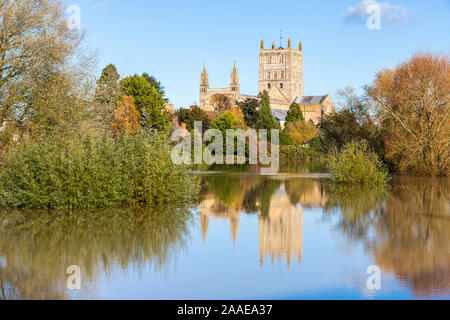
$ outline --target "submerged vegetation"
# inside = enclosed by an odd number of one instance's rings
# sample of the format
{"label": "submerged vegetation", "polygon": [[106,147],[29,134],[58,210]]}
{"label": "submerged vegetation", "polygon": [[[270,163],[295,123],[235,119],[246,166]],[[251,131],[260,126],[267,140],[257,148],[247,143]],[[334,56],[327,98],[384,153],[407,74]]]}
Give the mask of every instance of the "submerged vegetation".
{"label": "submerged vegetation", "polygon": [[330,172],[332,182],[342,184],[359,184],[379,186],[386,185],[389,180],[388,176],[389,174],[383,163],[374,152],[369,149],[367,143],[352,142],[345,145],[339,153],[330,153],[327,160],[327,166]]}
{"label": "submerged vegetation", "polygon": [[133,136],[123,135],[116,140],[108,135],[97,137],[90,136],[84,137],[62,138],[58,136],[48,137],[40,141],[31,141],[23,143],[9,154],[0,173],[0,207],[53,208],[89,208],[138,203],[154,205],[164,203],[184,203],[194,198],[199,189],[195,176],[189,174],[185,166],[172,164],[169,143],[163,135],[156,133],[150,138],[143,134]]}

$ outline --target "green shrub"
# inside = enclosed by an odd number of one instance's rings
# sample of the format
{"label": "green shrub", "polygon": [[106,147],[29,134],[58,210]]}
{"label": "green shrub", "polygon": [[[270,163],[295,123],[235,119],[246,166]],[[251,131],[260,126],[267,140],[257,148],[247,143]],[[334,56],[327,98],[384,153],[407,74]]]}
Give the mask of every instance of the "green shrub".
{"label": "green shrub", "polygon": [[280,146],[288,146],[292,145],[291,140],[289,136],[286,131],[287,130],[282,130],[281,132],[280,130],[280,135],[279,140]]}
{"label": "green shrub", "polygon": [[309,147],[305,147],[298,145],[281,145],[280,148],[280,157],[285,160],[321,160],[323,156],[320,152],[313,148]]}
{"label": "green shrub", "polygon": [[323,143],[320,137],[315,137],[308,143],[310,144],[310,148],[315,151],[319,153],[322,153],[324,150]]}
{"label": "green shrub", "polygon": [[345,144],[339,153],[330,153],[327,160],[327,166],[331,175],[331,180],[336,183],[351,184],[380,185],[385,185],[389,180],[388,175],[388,171],[383,163],[375,153],[368,148],[368,144],[365,142],[352,142]]}
{"label": "green shrub", "polygon": [[92,136],[68,138],[53,136],[41,141],[27,141],[10,153],[0,171],[0,207],[51,208],[85,208],[104,207],[135,203],[149,204],[176,203],[186,202],[192,199],[198,192],[199,187],[195,177],[189,174],[186,167],[172,164],[169,140],[156,132],[152,138],[141,134],[132,137],[125,135],[116,140],[109,136],[97,137]]}

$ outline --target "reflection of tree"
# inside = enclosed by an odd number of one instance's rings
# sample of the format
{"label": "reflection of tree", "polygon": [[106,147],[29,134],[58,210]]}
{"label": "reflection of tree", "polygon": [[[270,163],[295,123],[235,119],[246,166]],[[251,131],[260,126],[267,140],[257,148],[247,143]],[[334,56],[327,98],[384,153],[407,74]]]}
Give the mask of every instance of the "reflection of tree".
{"label": "reflection of tree", "polygon": [[71,265],[79,265],[82,273],[82,290],[87,289],[86,283],[91,283],[102,267],[107,274],[118,264],[125,271],[132,265],[139,268],[151,262],[156,270],[162,269],[173,257],[175,250],[184,244],[187,237],[190,214],[187,210],[166,208],[151,212],[143,209],[116,209],[70,212],[22,211],[18,210],[0,211],[0,225],[2,229],[0,235],[0,250],[3,260],[0,266],[0,282],[2,299],[67,299],[65,269]]}
{"label": "reflection of tree", "polygon": [[386,271],[395,273],[401,281],[407,282],[417,295],[428,296],[435,294],[448,294],[450,285],[450,231],[449,178],[439,179],[403,177],[395,178],[392,184],[392,189],[385,197],[374,191],[363,191],[359,188],[352,190],[330,190],[330,196],[329,207],[340,206],[342,211],[341,220],[339,226],[350,236],[363,239],[368,249],[374,253],[375,262]]}
{"label": "reflection of tree", "polygon": [[312,160],[291,161],[287,160],[280,160],[280,172],[289,173],[321,173],[326,172],[325,162],[320,159],[316,159]]}
{"label": "reflection of tree", "polygon": [[261,184],[259,185],[260,191],[259,193],[260,209],[262,217],[268,217],[269,215],[271,199],[274,193],[277,191],[281,184],[281,181],[272,179],[263,179]]}
{"label": "reflection of tree", "polygon": [[246,188],[248,180],[243,180],[237,175],[209,175],[204,178],[209,189],[220,202],[224,205],[232,206],[237,204],[243,198],[243,194]]}
{"label": "reflection of tree", "polygon": [[[387,193],[387,189],[385,188],[374,189],[370,187],[366,187],[359,185],[327,185],[327,192],[328,198],[326,202],[325,209],[339,214],[339,227],[348,234],[354,237],[363,237],[367,234],[367,230],[371,225],[378,212],[378,208],[382,205],[384,199]],[[338,207],[340,211],[333,210]]]}
{"label": "reflection of tree", "polygon": [[304,206],[322,205],[326,199],[324,190],[320,181],[312,179],[290,179],[285,181],[286,191],[289,196],[290,202],[294,205],[301,203]]}
{"label": "reflection of tree", "polygon": [[258,178],[252,175],[243,176],[230,174],[232,175],[208,175],[204,178],[210,192],[213,194],[216,201],[216,207],[224,209],[228,207],[238,210],[242,210],[251,213],[260,210],[263,216],[267,216],[270,201],[272,196],[281,185],[281,181],[273,179]]}
{"label": "reflection of tree", "polygon": [[392,193],[387,198],[383,219],[379,219],[376,226],[378,238],[373,240],[371,244],[375,249],[376,262],[388,270],[392,271],[409,283],[417,294],[426,295],[450,293],[450,236],[449,179],[400,178],[394,185]]}

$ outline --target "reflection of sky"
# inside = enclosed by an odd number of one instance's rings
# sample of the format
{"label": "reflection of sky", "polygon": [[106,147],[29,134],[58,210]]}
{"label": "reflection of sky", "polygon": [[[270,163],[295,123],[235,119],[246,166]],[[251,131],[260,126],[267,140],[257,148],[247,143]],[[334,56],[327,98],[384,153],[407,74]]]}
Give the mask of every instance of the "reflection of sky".
{"label": "reflection of sky", "polygon": [[254,215],[240,215],[239,237],[234,245],[230,231],[229,220],[211,219],[207,241],[203,242],[198,221],[191,234],[192,239],[186,251],[178,254],[175,264],[165,273],[154,273],[151,266],[139,276],[134,272],[114,271],[108,279],[97,277],[98,298],[107,299],[283,299],[332,299],[347,298],[352,299],[381,298],[407,299],[412,298],[408,288],[404,287],[391,276],[382,274],[382,291],[370,291],[366,289],[367,267],[373,264],[373,260],[359,243],[350,243],[342,232],[332,230],[333,221],[323,222],[321,209],[304,210],[303,245],[303,257],[300,263],[294,258],[289,268],[284,260],[276,259],[273,263],[269,258],[261,268],[259,258],[258,227],[258,217]]}

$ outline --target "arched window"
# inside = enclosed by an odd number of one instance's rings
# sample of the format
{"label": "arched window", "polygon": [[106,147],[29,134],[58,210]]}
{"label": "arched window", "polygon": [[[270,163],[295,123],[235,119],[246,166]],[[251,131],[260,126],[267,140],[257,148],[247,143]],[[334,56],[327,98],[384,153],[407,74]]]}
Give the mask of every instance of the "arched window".
{"label": "arched window", "polygon": [[269,89],[271,88],[271,84],[269,83],[267,86],[268,90]]}
{"label": "arched window", "polygon": [[283,89],[284,85],[283,87],[283,83],[280,83],[280,88]]}

